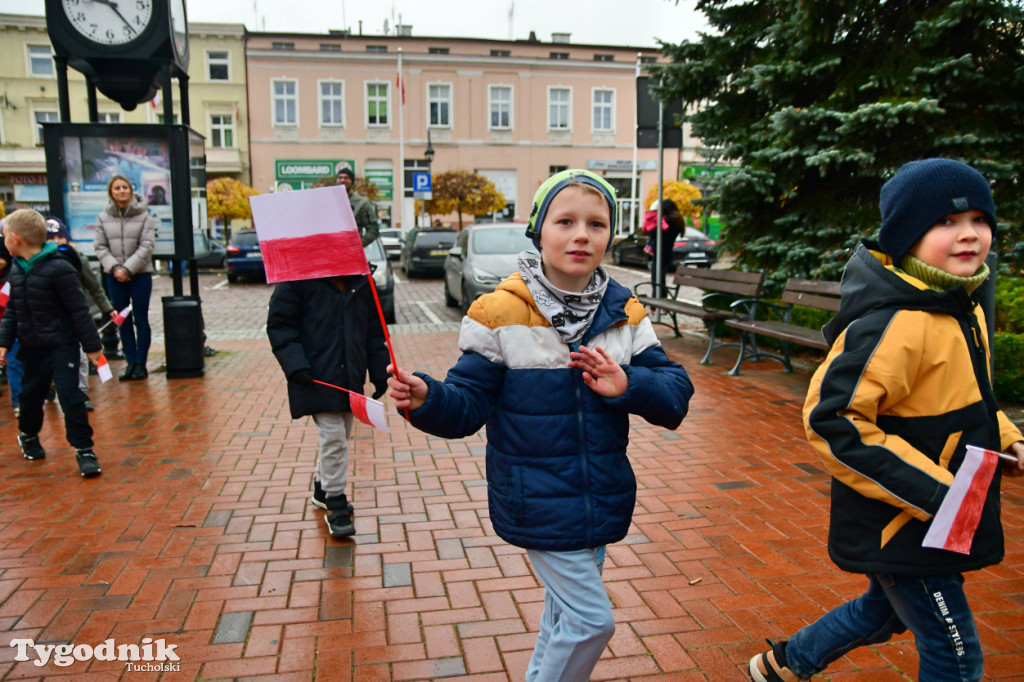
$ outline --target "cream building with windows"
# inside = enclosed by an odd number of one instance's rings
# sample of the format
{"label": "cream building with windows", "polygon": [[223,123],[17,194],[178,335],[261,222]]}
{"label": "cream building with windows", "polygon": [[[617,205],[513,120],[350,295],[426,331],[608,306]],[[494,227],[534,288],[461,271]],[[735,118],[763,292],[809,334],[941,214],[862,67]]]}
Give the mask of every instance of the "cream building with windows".
{"label": "cream building with windows", "polygon": [[[0,14],[0,198],[8,211],[26,206],[48,212],[45,159],[42,143],[42,124],[59,121],[56,71],[44,16]],[[243,24],[190,24],[189,109],[191,127],[206,137],[207,173],[212,177],[227,175],[250,184],[244,47],[245,31]],[[99,122],[118,123],[158,123],[163,121],[163,107],[144,102],[130,113],[98,93],[97,99]],[[72,122],[89,122],[85,78],[78,72],[70,68],[68,74]],[[175,80],[175,121],[181,121],[177,85]]]}
{"label": "cream building with windows", "polygon": [[[662,58],[656,48],[617,47],[571,44],[569,34],[554,34],[551,41],[413,37],[409,26],[400,26],[399,35],[373,36],[333,32],[325,34],[250,33],[246,43],[253,186],[261,192],[307,187],[321,177],[334,175],[340,165],[349,164],[384,190],[386,199],[378,203],[382,216],[409,229],[414,223],[412,198],[396,204],[402,162],[423,161],[428,139],[435,153],[431,170],[434,174],[459,168],[479,172],[492,180],[505,197],[509,207],[497,218],[527,220],[534,191],[552,172],[571,167],[589,168],[606,177],[616,187],[628,220],[633,150],[637,60],[651,62]],[[699,159],[698,146],[684,134],[684,150],[666,150],[664,177],[673,180],[683,166]],[[656,148],[638,151],[639,183],[636,195],[640,197],[656,182]]]}

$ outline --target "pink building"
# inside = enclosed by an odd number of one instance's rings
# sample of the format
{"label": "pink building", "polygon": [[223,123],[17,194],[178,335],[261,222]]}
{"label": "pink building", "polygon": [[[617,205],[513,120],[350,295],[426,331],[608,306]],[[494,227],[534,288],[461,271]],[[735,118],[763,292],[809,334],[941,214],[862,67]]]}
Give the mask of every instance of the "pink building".
{"label": "pink building", "polygon": [[[413,200],[408,198],[397,207],[399,168],[423,162],[428,136],[434,150],[432,173],[458,169],[472,170],[491,178],[510,206],[497,219],[527,219],[533,192],[552,172],[570,167],[586,167],[605,176],[617,189],[628,221],[633,148],[637,58],[649,63],[661,58],[656,48],[617,47],[570,44],[567,34],[555,34],[553,42],[386,36],[250,33],[246,45],[252,184],[259,190],[308,188],[319,177],[333,176],[340,164],[349,164],[385,191],[386,199],[378,203],[383,217],[409,229],[413,224]],[[685,135],[684,150],[666,150],[664,178],[677,179],[684,159],[699,160],[697,142]],[[641,198],[656,181],[657,149],[638,150],[639,181],[636,194]],[[400,63],[402,87],[397,86]]]}

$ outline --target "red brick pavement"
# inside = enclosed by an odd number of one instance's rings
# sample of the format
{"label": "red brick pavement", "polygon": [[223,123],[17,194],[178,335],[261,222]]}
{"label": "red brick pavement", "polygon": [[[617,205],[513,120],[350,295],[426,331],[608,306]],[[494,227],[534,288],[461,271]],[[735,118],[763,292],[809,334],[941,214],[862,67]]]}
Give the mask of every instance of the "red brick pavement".
{"label": "red brick pavement", "polygon": [[[47,406],[42,440],[49,453],[45,462],[21,459],[6,395],[0,412],[0,563],[0,679],[156,679],[158,672],[127,672],[122,662],[87,661],[65,667],[19,662],[5,642],[22,637],[49,644],[138,644],[146,637],[177,645],[181,671],[163,674],[164,679],[341,680],[522,679],[542,609],[542,593],[522,551],[496,539],[488,524],[482,434],[454,442],[426,436],[391,415],[391,434],[357,426],[352,463],[357,536],[350,542],[332,541],[308,495],[316,448],[315,426],[289,418],[281,374],[260,331],[268,288],[255,283],[216,300],[215,278],[204,277],[211,342],[218,349],[203,379],[169,381],[155,372],[147,382],[93,386],[94,422],[103,477],[86,481],[78,476],[56,405]],[[608,549],[605,577],[618,628],[595,672],[593,680],[744,680],[746,660],[764,647],[763,638],[785,636],[863,589],[864,579],[837,571],[826,555],[828,480],[803,438],[799,415],[808,374],[783,375],[775,364],[751,365],[742,378],[727,377],[727,351],[710,368],[698,365],[702,343],[664,333],[665,349],[688,368],[698,389],[685,423],[674,433],[633,420],[630,451],[640,487],[631,535]],[[1024,679],[1024,487],[1014,480],[1005,486],[1003,511],[1009,549],[1004,564],[969,575],[968,586],[992,679]],[[400,363],[440,375],[456,358],[456,333],[432,330],[424,301],[430,286],[402,284],[394,344]],[[860,649],[830,667],[831,680],[896,680],[916,677],[917,662],[912,640],[907,635],[883,646]],[[161,346],[155,345],[151,368],[160,362]]]}

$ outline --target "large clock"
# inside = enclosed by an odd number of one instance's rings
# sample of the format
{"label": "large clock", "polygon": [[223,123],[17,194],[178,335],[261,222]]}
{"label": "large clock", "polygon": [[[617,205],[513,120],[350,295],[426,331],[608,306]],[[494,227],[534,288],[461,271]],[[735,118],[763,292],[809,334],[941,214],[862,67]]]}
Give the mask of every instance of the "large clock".
{"label": "large clock", "polygon": [[62,9],[69,23],[85,40],[104,46],[119,46],[128,44],[139,39],[153,21],[154,15],[152,0],[122,0],[118,2],[114,0],[61,0]]}

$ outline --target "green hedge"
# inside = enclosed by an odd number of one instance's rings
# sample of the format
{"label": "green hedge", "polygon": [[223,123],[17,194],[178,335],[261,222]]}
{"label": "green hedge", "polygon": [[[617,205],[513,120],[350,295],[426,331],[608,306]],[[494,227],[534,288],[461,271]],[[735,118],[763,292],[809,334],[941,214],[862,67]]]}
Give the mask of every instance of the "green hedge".
{"label": "green hedge", "polygon": [[1019,334],[1024,333],[1024,278],[996,276],[995,302],[996,306],[995,321],[995,327],[998,331]]}
{"label": "green hedge", "polygon": [[1024,403],[1024,333],[1017,334],[1007,333],[996,333],[994,340],[994,387],[997,398],[1002,402]]}

